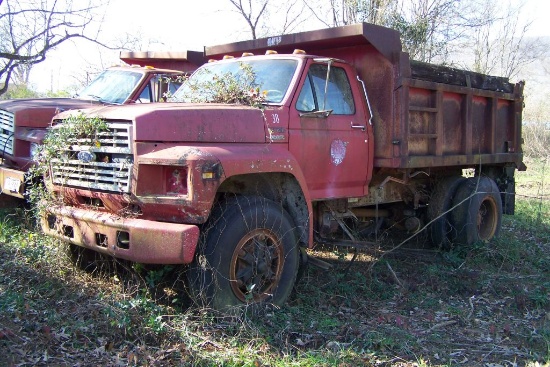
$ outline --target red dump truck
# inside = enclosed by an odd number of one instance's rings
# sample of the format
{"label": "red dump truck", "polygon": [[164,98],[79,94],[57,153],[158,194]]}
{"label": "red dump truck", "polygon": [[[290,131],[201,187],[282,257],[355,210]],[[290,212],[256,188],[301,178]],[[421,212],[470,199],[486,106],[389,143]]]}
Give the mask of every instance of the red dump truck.
{"label": "red dump truck", "polygon": [[[181,83],[176,81],[176,77],[193,71],[202,64],[203,53],[194,51],[177,52],[120,52],[120,59],[129,65],[112,67],[104,71],[77,95],[73,98],[56,98],[22,99],[0,101],[0,142],[2,163],[0,167],[0,188],[2,194],[23,198],[25,193],[25,174],[33,163],[32,156],[44,137],[54,115],[64,110],[81,109],[96,105],[113,105],[158,102],[166,92],[174,93]],[[1,195],[0,200],[8,197]]]}
{"label": "red dump truck", "polygon": [[[63,204],[52,208],[42,217],[42,231],[65,241],[86,255],[97,252],[132,261],[153,264],[187,264],[189,285],[195,297],[218,309],[253,302],[284,303],[291,292],[299,270],[307,261],[306,249],[317,243],[354,247],[369,246],[372,234],[384,225],[412,233],[428,228],[432,242],[439,247],[492,240],[499,232],[502,214],[514,212],[514,170],[523,168],[521,148],[522,83],[512,84],[507,79],[411,61],[401,46],[398,31],[365,23],[348,26],[207,47],[204,55],[212,61],[198,69],[183,86],[174,95],[184,103],[140,104],[85,110],[86,116],[101,116],[110,130],[99,135],[98,145],[70,149],[70,159],[52,169],[50,179]],[[262,108],[233,104],[207,103],[213,92],[195,87],[204,81],[208,86],[230,76],[239,80],[253,73],[261,97]],[[54,117],[60,126],[68,113]],[[474,176],[462,177],[465,169]]]}

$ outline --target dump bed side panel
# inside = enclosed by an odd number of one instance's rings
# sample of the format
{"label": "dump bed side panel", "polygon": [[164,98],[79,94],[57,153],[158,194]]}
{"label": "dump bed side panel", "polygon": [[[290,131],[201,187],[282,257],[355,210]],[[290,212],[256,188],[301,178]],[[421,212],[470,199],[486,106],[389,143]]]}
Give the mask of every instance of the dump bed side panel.
{"label": "dump bed side panel", "polygon": [[[378,146],[375,152],[375,166],[397,168],[421,168],[425,167],[468,166],[483,164],[500,164],[513,163],[518,167],[522,166],[521,141],[521,117],[523,101],[522,97],[523,83],[511,84],[504,78],[492,77],[456,69],[410,62],[405,55],[401,60],[400,72],[396,76],[393,94],[394,109],[392,134],[388,135],[388,127],[381,121],[375,120],[375,140]],[[431,74],[426,70],[432,70]]]}

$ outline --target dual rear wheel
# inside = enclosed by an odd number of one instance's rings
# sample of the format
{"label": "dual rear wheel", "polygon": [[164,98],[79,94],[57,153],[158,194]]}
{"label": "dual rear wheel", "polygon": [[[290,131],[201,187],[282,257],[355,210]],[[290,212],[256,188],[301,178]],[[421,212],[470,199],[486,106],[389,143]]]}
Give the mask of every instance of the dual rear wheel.
{"label": "dual rear wheel", "polygon": [[447,249],[455,245],[471,245],[479,241],[487,242],[499,234],[501,226],[502,214],[502,202],[499,190],[495,182],[489,177],[481,176],[466,178],[456,176],[447,178],[440,181],[434,190],[429,206],[428,212],[430,220],[433,220],[430,230],[431,239],[434,245]]}

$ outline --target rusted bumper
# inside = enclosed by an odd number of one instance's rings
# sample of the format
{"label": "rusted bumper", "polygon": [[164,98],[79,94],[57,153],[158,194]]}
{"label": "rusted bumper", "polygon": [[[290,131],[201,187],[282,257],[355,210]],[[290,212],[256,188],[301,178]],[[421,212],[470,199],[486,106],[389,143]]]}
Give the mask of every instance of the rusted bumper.
{"label": "rusted bumper", "polygon": [[194,225],[161,222],[131,218],[125,218],[95,211],[69,207],[53,208],[41,220],[42,229],[46,234],[68,242],[119,258],[141,263],[156,264],[180,264],[192,262],[199,237],[199,228]]}
{"label": "rusted bumper", "polygon": [[24,198],[25,186],[25,172],[12,169],[0,165],[0,181],[1,193],[20,198]]}

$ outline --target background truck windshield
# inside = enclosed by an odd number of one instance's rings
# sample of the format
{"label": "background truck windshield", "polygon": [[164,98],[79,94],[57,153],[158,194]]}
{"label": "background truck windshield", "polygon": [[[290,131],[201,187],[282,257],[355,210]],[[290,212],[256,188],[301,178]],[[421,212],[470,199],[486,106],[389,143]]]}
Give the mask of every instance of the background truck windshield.
{"label": "background truck windshield", "polygon": [[127,100],[132,92],[143,76],[143,73],[125,70],[116,70],[110,69],[104,71],[77,95],[78,98],[83,99],[90,99],[113,104],[122,104]]}
{"label": "background truck windshield", "polygon": [[288,89],[297,67],[298,61],[294,59],[241,60],[221,61],[205,65],[196,71],[182,86],[174,95],[171,100],[183,102],[215,102],[213,96],[217,93],[213,89],[221,84],[216,82],[222,80],[237,83],[248,90],[254,88],[259,88],[259,92],[265,95],[265,103],[281,103]]}

